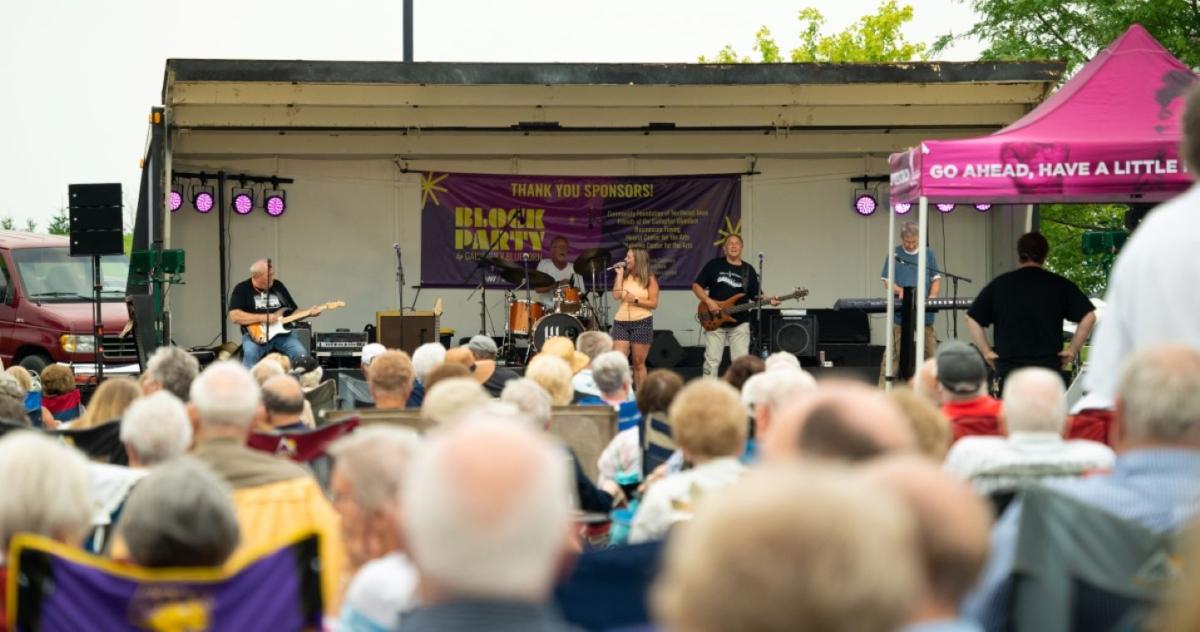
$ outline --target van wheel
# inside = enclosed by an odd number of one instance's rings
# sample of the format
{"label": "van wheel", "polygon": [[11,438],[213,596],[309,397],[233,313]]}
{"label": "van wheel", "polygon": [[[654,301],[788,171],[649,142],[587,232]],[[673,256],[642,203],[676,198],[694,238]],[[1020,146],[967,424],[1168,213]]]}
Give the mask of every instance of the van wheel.
{"label": "van wheel", "polygon": [[18,364],[30,372],[38,375],[53,361],[49,357],[42,354],[33,354],[22,358]]}

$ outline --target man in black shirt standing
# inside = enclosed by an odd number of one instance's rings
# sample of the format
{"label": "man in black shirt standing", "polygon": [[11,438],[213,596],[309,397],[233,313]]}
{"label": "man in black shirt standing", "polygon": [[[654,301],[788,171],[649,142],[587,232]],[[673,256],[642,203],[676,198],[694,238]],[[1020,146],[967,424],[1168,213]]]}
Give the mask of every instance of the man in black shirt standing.
{"label": "man in black shirt standing", "polygon": [[[241,327],[242,333],[243,364],[247,367],[252,367],[264,356],[271,351],[278,351],[288,356],[293,363],[306,354],[303,345],[298,338],[289,333],[281,333],[263,343],[258,342],[249,334],[248,325],[262,325],[265,331],[267,323],[273,325],[297,309],[297,305],[284,284],[275,279],[275,269],[267,259],[254,261],[250,268],[250,278],[239,283],[233,288],[229,302],[229,318]],[[314,307],[309,310],[309,316],[320,315],[321,307]]]}
{"label": "man in black shirt standing", "polygon": [[[982,290],[968,311],[966,321],[976,345],[996,371],[1001,383],[1012,370],[1028,366],[1044,367],[1056,371],[1075,359],[1095,324],[1094,306],[1075,284],[1063,277],[1042,269],[1049,249],[1048,242],[1040,233],[1027,233],[1018,240],[1017,247],[1020,264],[1017,269],[998,276]],[[1079,324],[1068,349],[1063,349],[1062,323],[1066,319]],[[985,332],[987,326],[994,326],[995,349],[988,344]]]}
{"label": "man in black shirt standing", "polygon": [[[712,311],[720,310],[717,302],[726,300],[738,294],[743,295],[734,305],[744,304],[758,297],[760,293],[758,276],[753,266],[742,261],[743,242],[740,235],[732,234],[726,238],[723,248],[724,255],[707,262],[692,285],[694,295]],[[750,341],[749,311],[731,315],[734,320],[713,331],[704,332],[705,352],[703,375],[716,377],[726,343],[730,348],[731,361],[748,354]],[[771,299],[771,305],[779,305],[778,299]]]}

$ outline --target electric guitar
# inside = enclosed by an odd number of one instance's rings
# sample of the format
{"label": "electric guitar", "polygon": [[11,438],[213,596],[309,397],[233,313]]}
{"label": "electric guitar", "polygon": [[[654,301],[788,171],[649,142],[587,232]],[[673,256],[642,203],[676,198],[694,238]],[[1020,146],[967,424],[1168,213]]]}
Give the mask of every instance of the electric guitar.
{"label": "electric guitar", "polygon": [[292,330],[285,326],[292,322],[309,317],[314,309],[320,308],[323,312],[344,307],[346,305],[344,301],[333,301],[304,310],[299,310],[273,323],[266,327],[265,321],[246,325],[246,329],[253,340],[259,344],[263,344],[281,334],[289,334]]}
{"label": "electric guitar", "polygon": [[[697,320],[705,331],[713,331],[719,328],[725,323],[734,322],[733,314],[742,312],[757,308],[770,302],[770,298],[738,305],[734,304],[745,295],[740,293],[723,301],[717,301],[719,310],[711,311],[704,302],[700,302],[697,311]],[[781,301],[807,297],[809,290],[797,287],[792,293],[774,298]]]}

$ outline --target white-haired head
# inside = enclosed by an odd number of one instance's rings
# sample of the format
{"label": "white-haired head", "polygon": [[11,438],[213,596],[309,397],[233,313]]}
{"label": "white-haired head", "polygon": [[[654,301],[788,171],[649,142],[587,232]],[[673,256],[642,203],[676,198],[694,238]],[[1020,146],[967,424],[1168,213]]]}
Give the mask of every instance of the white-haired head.
{"label": "white-haired head", "polygon": [[421,418],[440,426],[447,426],[455,424],[460,421],[464,414],[492,400],[492,398],[482,386],[470,378],[451,378],[436,382],[426,393],[420,411]]}
{"label": "white-haired head", "polygon": [[9,433],[0,440],[0,480],[4,480],[4,493],[0,495],[0,542],[6,555],[12,537],[18,533],[32,533],[77,546],[85,534],[90,523],[92,501],[87,461],[79,451],[59,441],[35,432],[22,430]]}
{"label": "white-haired head", "polygon": [[1129,444],[1148,443],[1174,445],[1200,446],[1200,352],[1190,347],[1176,344],[1153,347],[1135,354],[1127,361],[1118,390],[1119,442]]}
{"label": "white-haired head", "polygon": [[147,362],[142,378],[143,387],[147,392],[161,388],[170,392],[181,401],[187,400],[192,382],[200,372],[199,361],[184,349],[170,344],[157,348]]}
{"label": "white-haired head", "polygon": [[801,365],[798,359],[794,354],[783,351],[779,351],[768,356],[765,361],[765,371],[793,369],[801,369]]}
{"label": "white-haired head", "polygon": [[1013,372],[1005,381],[1003,392],[1003,415],[1005,427],[1010,434],[1014,432],[1037,432],[1061,434],[1066,420],[1067,409],[1063,381],[1057,374],[1047,369],[1039,367],[1027,367]]}
{"label": "white-haired head", "polygon": [[143,397],[133,402],[121,419],[120,438],[129,453],[131,465],[149,467],[170,459],[187,451],[192,441],[193,433],[185,405],[168,391],[162,390]]}
{"label": "white-haired head", "polygon": [[206,433],[214,430],[247,432],[255,418],[261,397],[258,385],[250,374],[241,364],[231,361],[223,361],[212,364],[201,373],[192,384],[190,402],[196,412],[200,426]]}
{"label": "white-haired head", "polygon": [[623,395],[630,386],[632,377],[631,371],[627,357],[621,353],[614,350],[597,355],[592,361],[593,378],[600,392],[607,396]]}
{"label": "white-haired head", "polygon": [[551,420],[552,407],[550,395],[544,388],[532,379],[523,378],[509,380],[502,391],[500,397],[501,401],[513,404],[521,413],[529,417],[535,426],[542,429],[546,428]]}
{"label": "white-haired head", "polygon": [[469,419],[432,439],[413,464],[405,482],[402,511],[408,550],[422,577],[434,591],[448,598],[493,599],[541,603],[548,597],[565,544],[570,508],[570,491],[566,460],[562,451],[525,424]]}
{"label": "white-haired head", "polygon": [[430,371],[432,370],[443,362],[446,354],[446,348],[439,343],[435,342],[431,342],[419,346],[414,352],[412,356],[412,361],[414,372],[416,377],[422,384],[426,384],[426,379]]}

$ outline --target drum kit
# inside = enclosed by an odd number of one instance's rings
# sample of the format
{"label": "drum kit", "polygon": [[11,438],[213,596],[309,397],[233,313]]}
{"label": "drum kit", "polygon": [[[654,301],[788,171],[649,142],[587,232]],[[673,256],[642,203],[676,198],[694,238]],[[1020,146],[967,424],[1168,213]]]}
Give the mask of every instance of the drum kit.
{"label": "drum kit", "polygon": [[[505,346],[515,353],[519,341],[527,341],[530,354],[539,351],[548,338],[564,335],[573,341],[586,330],[607,329],[607,291],[605,287],[605,274],[611,260],[610,252],[596,247],[580,253],[573,265],[574,273],[585,279],[590,279],[590,290],[559,282],[544,272],[516,266],[507,260],[497,257],[488,257],[483,262],[495,269],[499,276],[515,286],[512,290],[506,291],[507,318],[505,332]],[[538,301],[532,294],[534,288],[543,288],[554,285],[551,304]]]}

